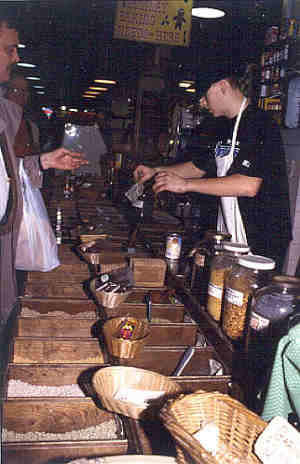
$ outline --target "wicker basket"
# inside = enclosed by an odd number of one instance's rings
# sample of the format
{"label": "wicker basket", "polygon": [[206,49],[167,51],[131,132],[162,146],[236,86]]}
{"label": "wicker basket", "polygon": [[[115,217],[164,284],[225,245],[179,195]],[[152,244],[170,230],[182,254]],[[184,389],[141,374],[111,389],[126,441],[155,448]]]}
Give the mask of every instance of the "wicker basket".
{"label": "wicker basket", "polygon": [[[261,418],[249,410],[239,402],[227,395],[216,392],[208,393],[200,391],[191,394],[183,395],[173,401],[169,401],[162,409],[160,415],[166,427],[170,432],[175,440],[178,464],[235,464],[257,464],[261,462],[255,455],[253,451],[254,444],[259,435],[267,425]],[[203,423],[213,422],[219,429],[219,441],[224,445],[218,447],[218,452],[214,455],[204,449],[199,442],[192,435],[201,429]]]}
{"label": "wicker basket", "polygon": [[115,308],[125,301],[132,291],[132,290],[120,293],[107,292],[103,291],[96,291],[96,278],[95,278],[91,280],[90,285],[90,289],[96,299],[103,307],[111,309]]}
{"label": "wicker basket", "polygon": [[[134,358],[143,348],[150,331],[148,323],[132,317],[114,317],[105,322],[103,327],[103,331],[108,350],[111,355],[120,358]],[[120,325],[127,321],[135,326],[135,328],[131,339],[124,339],[117,337]]]}
{"label": "wicker basket", "polygon": [[[158,417],[159,411],[162,405],[168,398],[173,397],[177,394],[182,392],[181,387],[175,382],[160,374],[147,370],[132,367],[118,366],[113,366],[100,369],[94,375],[92,381],[93,386],[98,396],[102,403],[103,407],[110,411],[124,415],[135,419],[148,420],[152,420]],[[160,391],[165,392],[163,396],[147,405],[142,405],[120,400],[115,398],[118,391],[125,388],[146,391]]]}

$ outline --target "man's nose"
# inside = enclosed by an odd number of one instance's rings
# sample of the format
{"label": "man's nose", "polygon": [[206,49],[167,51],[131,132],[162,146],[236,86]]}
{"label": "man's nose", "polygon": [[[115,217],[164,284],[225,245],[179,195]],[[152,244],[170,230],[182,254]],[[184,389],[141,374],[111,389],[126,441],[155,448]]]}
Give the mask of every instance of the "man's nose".
{"label": "man's nose", "polygon": [[16,48],[14,52],[13,59],[14,63],[18,63],[20,60],[20,59],[17,48]]}

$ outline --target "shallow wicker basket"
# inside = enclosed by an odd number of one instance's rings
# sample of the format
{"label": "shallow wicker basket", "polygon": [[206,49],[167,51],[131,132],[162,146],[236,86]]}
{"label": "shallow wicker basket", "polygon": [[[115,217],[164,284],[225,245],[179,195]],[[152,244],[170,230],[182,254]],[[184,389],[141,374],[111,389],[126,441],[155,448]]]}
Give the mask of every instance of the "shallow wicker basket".
{"label": "shallow wicker basket", "polygon": [[[120,358],[134,358],[143,348],[147,338],[150,334],[150,331],[148,323],[132,317],[127,317],[115,317],[106,321],[103,326],[103,332],[108,350],[111,355]],[[127,321],[131,322],[135,327],[132,339],[123,339],[116,336],[121,324]]]}
{"label": "shallow wicker basket", "polygon": [[[110,411],[124,415],[135,419],[148,420],[152,420],[158,417],[159,411],[163,403],[168,399],[182,392],[181,387],[175,382],[160,374],[151,371],[133,367],[121,366],[113,366],[100,369],[94,375],[92,381],[93,386],[104,408]],[[116,399],[115,397],[117,393],[122,388],[135,389],[145,391],[163,391],[164,395],[150,404],[152,405],[140,405]]]}
{"label": "shallow wicker basket", "polygon": [[[161,410],[160,415],[166,427],[172,435],[175,441],[177,453],[177,463],[182,464],[235,464],[257,464],[261,462],[254,454],[253,447],[257,438],[267,425],[261,418],[249,410],[239,402],[227,395],[216,392],[208,393],[199,391],[191,394],[182,395],[173,401],[169,401]],[[218,447],[218,452],[214,455],[206,451],[192,435],[200,429],[203,423],[212,422],[219,428],[219,440],[226,446]]]}
{"label": "shallow wicker basket", "polygon": [[115,308],[119,305],[125,301],[132,291],[133,290],[130,290],[126,292],[117,293],[101,291],[96,291],[96,280],[98,279],[92,279],[90,283],[90,289],[96,299],[103,307],[111,309]]}

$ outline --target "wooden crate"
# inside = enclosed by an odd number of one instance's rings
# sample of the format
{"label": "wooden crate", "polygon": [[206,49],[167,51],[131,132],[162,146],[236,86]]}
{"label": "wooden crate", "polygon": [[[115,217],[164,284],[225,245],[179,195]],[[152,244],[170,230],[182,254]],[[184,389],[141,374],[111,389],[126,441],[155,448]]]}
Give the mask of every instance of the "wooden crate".
{"label": "wooden crate", "polygon": [[126,454],[128,449],[128,441],[122,429],[122,423],[116,420],[116,416],[97,407],[90,398],[77,399],[60,399],[54,398],[48,399],[44,398],[35,400],[25,399],[18,399],[8,400],[3,403],[3,428],[22,434],[29,432],[40,432],[58,434],[62,434],[78,430],[84,431],[89,427],[93,427],[109,421],[115,421],[119,431],[117,437],[110,440],[98,440],[94,439],[70,440],[63,439],[58,436],[58,440],[46,441],[36,441],[2,442],[3,461],[8,464],[43,464],[51,462],[66,462],[76,458]]}
{"label": "wooden crate", "polygon": [[130,265],[132,269],[134,277],[135,287],[164,287],[165,282],[166,270],[167,266],[165,260],[161,259],[153,259],[149,258],[145,259],[139,258],[130,258]]}
{"label": "wooden crate", "polygon": [[104,347],[100,345],[98,339],[90,339],[78,338],[70,339],[56,338],[58,339],[49,338],[15,337],[12,342],[10,356],[10,362],[19,363],[56,363],[89,363],[93,364],[97,363],[102,364],[106,362],[106,357]]}
{"label": "wooden crate", "polygon": [[[157,304],[152,306],[152,310],[151,312],[152,316],[151,321],[154,323],[169,323],[173,322],[182,323],[184,320],[185,310],[183,306],[165,305],[161,305]],[[105,312],[108,317],[121,316],[125,316],[129,315],[141,319],[147,319],[147,306],[144,304],[127,304],[128,299],[125,303],[121,303],[117,308],[111,309],[105,308]]]}

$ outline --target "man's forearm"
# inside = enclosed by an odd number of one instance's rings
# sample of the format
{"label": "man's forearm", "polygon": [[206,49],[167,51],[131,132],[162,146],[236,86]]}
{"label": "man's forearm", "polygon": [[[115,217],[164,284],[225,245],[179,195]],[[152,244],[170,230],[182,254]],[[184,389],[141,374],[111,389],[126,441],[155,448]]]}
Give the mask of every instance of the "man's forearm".
{"label": "man's forearm", "polygon": [[201,178],[205,173],[206,172],[199,169],[191,162],[187,162],[185,163],[180,163],[168,166],[162,166],[154,167],[155,173],[161,172],[163,171],[175,173],[175,174],[184,178]]}
{"label": "man's forearm", "polygon": [[214,178],[186,179],[186,192],[195,192],[209,195],[222,196],[239,196],[254,197],[258,192],[262,182],[260,178],[249,177],[237,174],[236,175]]}

